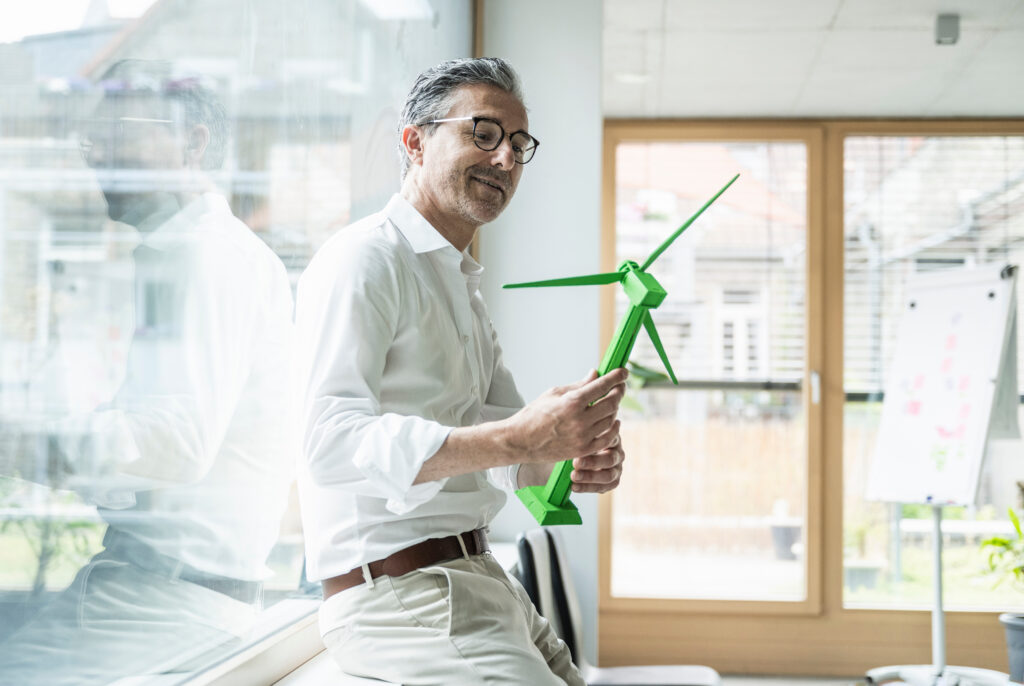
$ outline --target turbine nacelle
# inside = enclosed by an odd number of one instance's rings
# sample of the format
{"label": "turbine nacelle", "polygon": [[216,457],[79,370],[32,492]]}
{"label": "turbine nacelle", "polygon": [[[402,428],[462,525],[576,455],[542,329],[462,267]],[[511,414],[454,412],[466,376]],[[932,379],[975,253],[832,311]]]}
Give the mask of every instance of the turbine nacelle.
{"label": "turbine nacelle", "polygon": [[656,308],[666,299],[667,293],[656,279],[650,274],[639,270],[639,265],[632,261],[625,261],[620,267],[620,271],[624,272],[624,277],[622,281],[624,291],[632,304],[652,309]]}

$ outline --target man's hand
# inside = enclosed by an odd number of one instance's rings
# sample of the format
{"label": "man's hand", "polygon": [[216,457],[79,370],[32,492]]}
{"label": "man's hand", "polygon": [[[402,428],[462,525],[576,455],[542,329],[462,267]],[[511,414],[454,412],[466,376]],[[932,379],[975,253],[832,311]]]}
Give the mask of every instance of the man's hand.
{"label": "man's hand", "polygon": [[573,488],[579,492],[604,492],[617,486],[623,455],[619,443],[619,425],[616,414],[625,390],[625,383],[628,373],[625,369],[617,369],[599,378],[594,370],[578,383],[551,389],[507,420],[453,429],[440,449],[424,463],[414,480],[416,484],[493,467],[520,464],[519,487],[546,482],[554,462],[577,458],[582,460]]}
{"label": "man's hand", "polygon": [[[625,391],[625,382],[629,372],[620,368],[598,377],[596,371],[592,371],[581,381],[565,386],[552,388],[507,420],[507,440],[511,448],[519,454],[522,463],[543,463],[585,457],[593,462],[593,468],[602,472],[621,464],[621,450],[617,450],[618,432],[617,409]],[[599,476],[609,482],[608,473]],[[591,471],[592,467],[587,465],[586,470]]]}
{"label": "man's hand", "polygon": [[615,442],[611,447],[591,455],[576,458],[572,461],[574,469],[571,475],[572,481],[572,491],[579,493],[604,493],[612,490],[618,486],[622,472],[622,465],[625,457],[618,434],[619,422],[614,424]]}

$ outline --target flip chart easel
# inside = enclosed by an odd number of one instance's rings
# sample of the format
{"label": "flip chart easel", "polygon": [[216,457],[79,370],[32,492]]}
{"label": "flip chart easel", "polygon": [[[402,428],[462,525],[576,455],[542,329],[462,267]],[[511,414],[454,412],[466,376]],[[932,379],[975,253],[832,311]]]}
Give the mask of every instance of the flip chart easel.
{"label": "flip chart easel", "polygon": [[867,488],[867,499],[897,503],[925,503],[933,508],[933,543],[934,603],[932,613],[932,665],[893,665],[867,671],[868,685],[894,680],[922,686],[973,684],[980,686],[1009,684],[1008,675],[991,670],[946,665],[942,580],[942,507],[975,503],[988,438],[1020,435],[1017,425],[1016,267],[994,265],[954,272],[944,271],[914,275],[908,282],[893,362],[886,383],[881,422]]}

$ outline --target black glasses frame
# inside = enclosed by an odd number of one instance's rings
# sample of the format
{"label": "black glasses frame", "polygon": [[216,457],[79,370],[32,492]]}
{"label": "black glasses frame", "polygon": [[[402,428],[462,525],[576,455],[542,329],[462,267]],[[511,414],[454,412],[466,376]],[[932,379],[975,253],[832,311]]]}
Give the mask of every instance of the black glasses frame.
{"label": "black glasses frame", "polygon": [[[497,149],[506,138],[512,146],[515,163],[525,165],[531,161],[540,145],[540,141],[524,130],[507,133],[498,121],[490,118],[479,116],[467,116],[463,117],[446,118],[426,121],[419,124],[420,126],[428,124],[436,124],[461,121],[473,121],[473,140],[477,148],[484,151],[492,151]],[[477,126],[482,120],[497,126],[501,134],[494,145],[490,147],[486,147],[480,143],[480,139],[476,135]],[[524,160],[520,161],[515,155],[516,147],[512,142],[512,137],[520,134],[527,136],[532,141],[532,146],[523,153]]]}
{"label": "black glasses frame", "polygon": [[[146,124],[170,125],[175,124],[175,120],[158,118],[128,117],[119,117],[115,118],[97,118],[81,120],[85,124],[92,127],[101,126],[108,129],[108,134],[114,134],[107,137],[119,140],[124,139],[126,125]],[[87,162],[95,145],[93,133],[87,131],[79,137],[79,150]],[[109,145],[109,140],[105,142]]]}

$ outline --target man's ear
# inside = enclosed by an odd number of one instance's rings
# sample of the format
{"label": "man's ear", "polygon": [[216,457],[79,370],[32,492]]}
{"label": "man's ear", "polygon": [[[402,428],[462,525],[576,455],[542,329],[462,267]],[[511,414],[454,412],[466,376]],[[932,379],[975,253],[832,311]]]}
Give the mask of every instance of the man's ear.
{"label": "man's ear", "polygon": [[201,161],[210,142],[210,132],[207,126],[200,124],[196,124],[188,133],[185,151],[185,162],[187,166],[200,167]]}
{"label": "man's ear", "polygon": [[418,127],[413,125],[408,125],[403,128],[401,140],[407,155],[412,165],[422,165],[424,139],[422,130]]}

